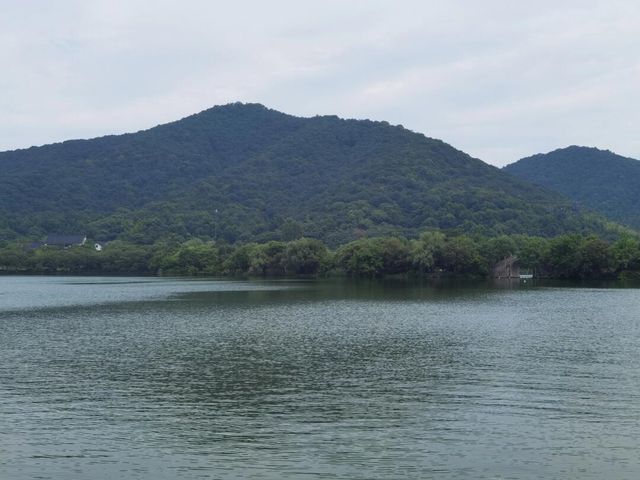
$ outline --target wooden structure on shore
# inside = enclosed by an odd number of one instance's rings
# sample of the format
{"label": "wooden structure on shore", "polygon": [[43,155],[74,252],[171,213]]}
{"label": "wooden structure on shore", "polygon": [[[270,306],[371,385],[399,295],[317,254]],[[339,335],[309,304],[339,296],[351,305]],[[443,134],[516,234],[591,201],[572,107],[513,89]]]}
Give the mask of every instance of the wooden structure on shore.
{"label": "wooden structure on shore", "polygon": [[493,278],[503,278],[507,279],[516,278],[520,278],[520,268],[518,264],[518,257],[511,255],[498,262],[492,269],[492,274]]}

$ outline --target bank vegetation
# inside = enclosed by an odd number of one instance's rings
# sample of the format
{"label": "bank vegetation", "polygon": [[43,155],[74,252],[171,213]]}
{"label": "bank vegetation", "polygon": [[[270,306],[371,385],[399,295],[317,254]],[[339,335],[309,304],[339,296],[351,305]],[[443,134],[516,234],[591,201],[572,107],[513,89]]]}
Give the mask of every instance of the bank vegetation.
{"label": "bank vegetation", "polygon": [[427,231],[415,239],[395,237],[362,238],[331,250],[318,239],[303,238],[287,242],[273,241],[262,243],[230,244],[197,238],[183,242],[164,240],[151,245],[140,245],[119,241],[110,242],[99,252],[89,245],[66,248],[43,247],[31,249],[18,242],[0,245],[0,271],[4,273],[47,274],[112,274],[145,275],[235,276],[317,276],[344,275],[358,277],[376,277],[399,275],[424,277],[455,276],[488,277],[496,263],[507,257],[516,257],[519,269],[544,278],[597,278],[636,277],[640,271],[640,240],[632,235],[624,235],[611,243],[592,235],[564,235],[553,238],[547,238],[518,235],[492,237],[448,236],[439,231]]}

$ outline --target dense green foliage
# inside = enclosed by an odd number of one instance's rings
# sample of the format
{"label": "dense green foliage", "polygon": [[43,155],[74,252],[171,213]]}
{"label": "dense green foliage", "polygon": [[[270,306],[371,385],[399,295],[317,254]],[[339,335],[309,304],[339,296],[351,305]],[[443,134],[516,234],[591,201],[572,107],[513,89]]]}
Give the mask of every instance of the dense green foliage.
{"label": "dense green foliage", "polygon": [[101,253],[88,246],[78,246],[64,249],[48,247],[32,249],[13,243],[0,248],[0,271],[31,273],[68,273],[263,276],[343,274],[360,277],[376,277],[387,275],[439,276],[443,275],[488,276],[498,260],[517,255],[520,267],[535,272],[535,276],[555,278],[597,278],[630,275],[640,273],[640,238],[625,234],[611,244],[595,236],[564,235],[548,239],[523,235],[491,237],[448,236],[438,231],[429,231],[412,240],[400,237],[362,238],[343,245],[332,251],[318,240],[305,238],[284,242],[249,243],[232,246],[225,243],[194,239],[184,242],[159,242],[152,245],[138,245],[117,241],[109,243]]}
{"label": "dense green foliage", "polygon": [[37,241],[50,232],[79,233],[102,240],[119,240],[147,246],[160,240],[185,241],[194,237],[206,237],[229,242],[286,241],[308,236],[334,246],[365,236],[416,236],[425,229],[440,229],[455,233],[493,235],[521,233],[549,236],[570,232],[603,232],[611,227],[595,216],[583,214],[560,196],[516,179],[440,141],[382,122],[344,120],[331,116],[298,119],[257,105],[232,104],[207,110],[179,121],[132,134],[72,141],[0,154],[0,239],[30,238]]}
{"label": "dense green foliage", "polygon": [[572,146],[545,154],[541,154],[526,158],[505,167],[505,171],[515,176],[561,193],[573,200],[602,214],[613,220],[640,229],[640,161],[620,156],[608,151],[592,148]]}

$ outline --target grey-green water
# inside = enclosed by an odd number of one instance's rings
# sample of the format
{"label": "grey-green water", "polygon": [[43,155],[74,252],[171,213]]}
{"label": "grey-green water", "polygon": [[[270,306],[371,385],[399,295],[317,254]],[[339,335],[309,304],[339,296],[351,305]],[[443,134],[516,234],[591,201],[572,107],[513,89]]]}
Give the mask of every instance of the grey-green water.
{"label": "grey-green water", "polygon": [[429,286],[398,283],[300,282],[240,282],[167,279],[0,277],[0,479],[119,479],[276,478],[627,479],[640,479],[640,293],[639,289],[544,287],[530,284]]}

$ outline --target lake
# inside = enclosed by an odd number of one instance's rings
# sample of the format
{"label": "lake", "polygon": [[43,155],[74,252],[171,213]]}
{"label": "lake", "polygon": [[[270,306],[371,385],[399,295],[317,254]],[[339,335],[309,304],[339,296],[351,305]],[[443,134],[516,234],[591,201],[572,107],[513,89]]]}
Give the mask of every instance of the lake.
{"label": "lake", "polygon": [[0,479],[61,479],[332,478],[357,479],[422,478],[465,479],[640,479],[640,289],[617,285],[579,286],[517,282],[505,283],[413,283],[398,281],[239,281],[156,278],[34,277],[0,277]]}

